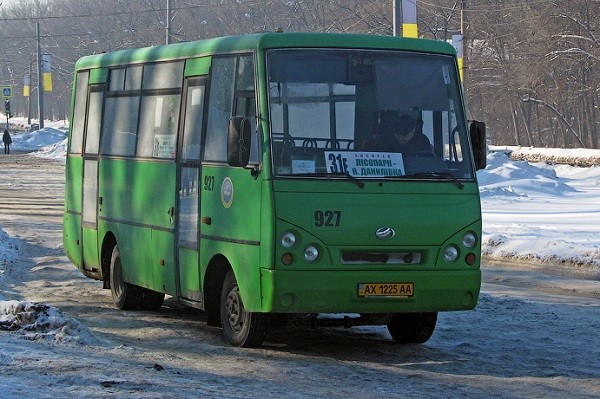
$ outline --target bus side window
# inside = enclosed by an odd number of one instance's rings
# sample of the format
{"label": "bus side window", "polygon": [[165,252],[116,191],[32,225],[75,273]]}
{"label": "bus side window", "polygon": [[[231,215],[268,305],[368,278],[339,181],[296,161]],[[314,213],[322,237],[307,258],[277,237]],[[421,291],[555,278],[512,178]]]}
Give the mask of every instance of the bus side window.
{"label": "bus side window", "polygon": [[137,121],[139,109],[139,96],[132,96],[130,97],[110,97],[106,99],[102,129],[101,140],[101,151],[103,155],[128,156],[135,156],[137,129]]}
{"label": "bus side window", "polygon": [[140,111],[139,134],[137,146],[137,156],[142,157],[164,158],[175,159],[176,142],[180,105],[180,95],[150,95],[142,97],[142,103]]}
{"label": "bus side window", "polygon": [[211,71],[208,114],[205,147],[204,160],[226,162],[227,156],[227,134],[228,122],[232,115],[234,83],[235,83],[235,75],[236,57],[225,57],[219,58],[215,57],[212,62]]}
{"label": "bus side window", "polygon": [[103,85],[96,85],[90,93],[89,98],[88,112],[86,124],[85,153],[90,154],[97,155],[99,150],[99,144],[102,112],[102,108],[104,96],[104,89]]}
{"label": "bus side window", "polygon": [[227,162],[227,135],[229,119],[233,116],[241,116],[248,117],[252,125],[252,147],[250,159],[251,164],[258,162],[258,142],[256,134],[256,112],[254,86],[254,64],[252,55],[243,55],[245,56],[215,57],[212,61],[207,126],[204,160],[209,161]]}
{"label": "bus side window", "polygon": [[254,164],[259,162],[258,147],[258,139],[256,121],[256,105],[254,81],[254,64],[252,55],[249,55],[240,57],[238,65],[238,70],[236,86],[235,105],[236,112],[235,115],[247,117],[251,125],[251,147],[249,163]]}
{"label": "bus side window", "polygon": [[83,139],[83,135],[85,123],[85,117],[87,101],[89,75],[89,71],[78,72],[77,75],[75,97],[70,143],[70,154],[78,154],[82,152]]}
{"label": "bus side window", "polygon": [[172,62],[149,64],[144,67],[142,78],[142,100],[141,105],[136,156],[141,157],[175,159],[176,153],[177,134],[181,96],[181,91],[184,63],[180,62]]}

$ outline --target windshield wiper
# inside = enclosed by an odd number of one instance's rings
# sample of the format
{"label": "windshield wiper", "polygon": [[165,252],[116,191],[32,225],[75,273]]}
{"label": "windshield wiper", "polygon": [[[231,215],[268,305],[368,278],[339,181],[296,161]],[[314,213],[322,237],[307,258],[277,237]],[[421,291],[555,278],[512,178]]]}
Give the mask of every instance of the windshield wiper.
{"label": "windshield wiper", "polygon": [[462,190],[464,188],[464,184],[455,177],[452,173],[448,172],[417,172],[419,173],[414,173],[403,175],[390,176],[386,176],[386,178],[397,178],[401,179],[422,178],[445,178],[452,181],[458,188]]}
{"label": "windshield wiper", "polygon": [[308,173],[288,174],[282,176],[303,177],[326,177],[328,178],[333,176],[337,177],[342,176],[340,177],[345,177],[349,180],[354,183],[360,188],[364,188],[365,183],[353,176],[348,173],[340,172],[327,173],[325,172],[319,172],[315,173]]}

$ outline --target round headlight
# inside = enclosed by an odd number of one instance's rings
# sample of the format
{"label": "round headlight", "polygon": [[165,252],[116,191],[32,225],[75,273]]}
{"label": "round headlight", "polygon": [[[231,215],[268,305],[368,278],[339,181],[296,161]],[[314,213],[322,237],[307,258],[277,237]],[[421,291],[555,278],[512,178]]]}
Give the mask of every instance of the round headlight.
{"label": "round headlight", "polygon": [[465,233],[462,239],[462,245],[467,248],[473,248],[475,245],[477,240],[475,234],[471,232],[466,232],[468,233]]}
{"label": "round headlight", "polygon": [[282,246],[286,248],[290,248],[293,247],[296,242],[296,236],[291,232],[286,232],[282,237],[281,242]]}
{"label": "round headlight", "polygon": [[318,250],[315,246],[311,245],[310,245],[305,249],[304,253],[304,257],[307,261],[311,262],[316,260],[317,259],[319,254]]}
{"label": "round headlight", "polygon": [[449,262],[453,262],[457,259],[459,252],[457,248],[453,245],[447,246],[444,252],[444,256],[445,260]]}

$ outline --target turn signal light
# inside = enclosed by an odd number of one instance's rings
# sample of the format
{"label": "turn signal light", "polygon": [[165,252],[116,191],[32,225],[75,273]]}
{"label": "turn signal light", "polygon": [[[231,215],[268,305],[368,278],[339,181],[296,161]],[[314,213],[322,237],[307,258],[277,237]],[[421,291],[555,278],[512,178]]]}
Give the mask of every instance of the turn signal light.
{"label": "turn signal light", "polygon": [[285,265],[290,265],[293,261],[293,255],[290,253],[284,253],[281,258],[281,262]]}
{"label": "turn signal light", "polygon": [[477,259],[476,255],[473,253],[468,253],[465,258],[465,262],[470,266],[474,265]]}

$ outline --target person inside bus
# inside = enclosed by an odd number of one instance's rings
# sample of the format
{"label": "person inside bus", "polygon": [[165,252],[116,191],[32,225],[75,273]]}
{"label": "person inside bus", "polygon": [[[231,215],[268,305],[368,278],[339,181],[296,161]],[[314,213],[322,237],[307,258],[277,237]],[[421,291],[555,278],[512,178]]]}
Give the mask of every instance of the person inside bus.
{"label": "person inside bus", "polygon": [[400,115],[392,111],[387,111],[381,114],[376,135],[362,143],[361,151],[384,152],[400,152],[404,154],[414,154],[418,153],[434,155],[433,148],[429,140],[421,131],[419,124],[412,116],[404,114]]}

